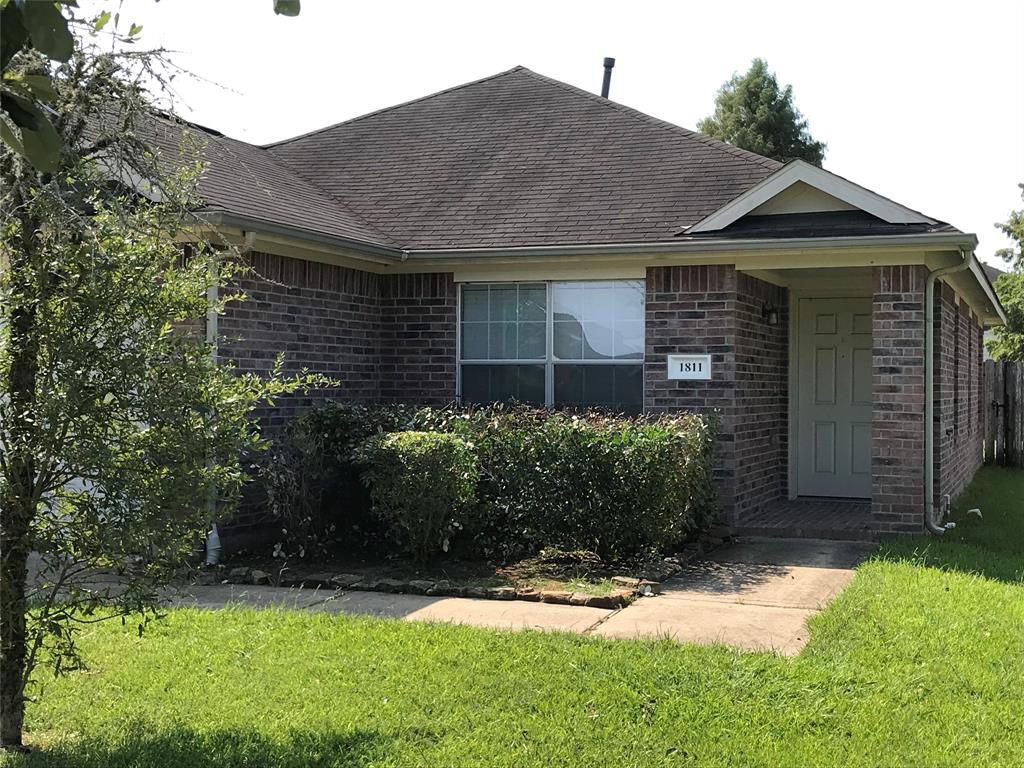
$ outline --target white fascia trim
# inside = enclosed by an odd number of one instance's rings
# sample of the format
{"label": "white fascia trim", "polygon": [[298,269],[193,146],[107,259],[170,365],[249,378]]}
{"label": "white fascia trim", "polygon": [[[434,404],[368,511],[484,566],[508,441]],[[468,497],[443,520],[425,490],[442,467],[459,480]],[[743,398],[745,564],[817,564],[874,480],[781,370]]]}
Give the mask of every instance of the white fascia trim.
{"label": "white fascia trim", "polygon": [[923,223],[934,224],[934,220],[834,174],[800,160],[794,160],[707,217],[682,231],[686,233],[717,231],[731,224],[782,192],[795,183],[802,182],[887,222],[897,224]]}
{"label": "white fascia trim", "polygon": [[1003,324],[1009,323],[1006,313],[992,287],[990,281],[985,273],[984,269],[974,253],[972,253],[970,267],[971,274],[972,273]]}

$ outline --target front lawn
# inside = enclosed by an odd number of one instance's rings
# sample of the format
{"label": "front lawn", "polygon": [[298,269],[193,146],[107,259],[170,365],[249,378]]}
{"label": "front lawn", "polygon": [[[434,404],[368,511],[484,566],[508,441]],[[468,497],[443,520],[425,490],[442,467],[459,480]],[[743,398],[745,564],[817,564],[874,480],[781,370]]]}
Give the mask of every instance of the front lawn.
{"label": "front lawn", "polygon": [[[280,611],[176,611],[140,639],[132,626],[104,625],[82,641],[90,669],[46,684],[41,702],[27,713],[31,740],[42,748],[30,757],[10,759],[15,766],[113,766],[545,766],[947,766],[1020,765],[1024,739],[1024,473],[992,469],[984,470],[957,506],[958,527],[946,541],[907,539],[885,547],[881,557],[863,565],[851,586],[812,622],[810,645],[795,659],[662,642],[622,642],[563,635],[490,631]],[[971,506],[982,506],[983,519],[963,514]]]}

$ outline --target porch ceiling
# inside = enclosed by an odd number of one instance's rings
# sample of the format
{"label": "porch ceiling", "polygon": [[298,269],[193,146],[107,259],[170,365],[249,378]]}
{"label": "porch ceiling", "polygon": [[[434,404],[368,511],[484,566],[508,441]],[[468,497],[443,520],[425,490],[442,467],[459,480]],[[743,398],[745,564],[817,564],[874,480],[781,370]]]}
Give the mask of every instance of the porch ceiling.
{"label": "porch ceiling", "polygon": [[819,267],[761,270],[742,270],[754,277],[779,286],[799,290],[835,290],[839,289],[869,295],[872,290],[872,267],[865,266],[861,267]]}

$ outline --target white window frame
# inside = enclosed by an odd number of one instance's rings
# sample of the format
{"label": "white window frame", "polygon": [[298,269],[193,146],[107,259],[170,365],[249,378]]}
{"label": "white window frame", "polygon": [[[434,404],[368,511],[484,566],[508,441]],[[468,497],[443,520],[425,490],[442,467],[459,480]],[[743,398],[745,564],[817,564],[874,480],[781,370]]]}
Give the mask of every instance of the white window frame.
{"label": "white window frame", "polygon": [[[635,278],[606,279],[524,280],[503,281],[487,280],[462,282],[458,284],[457,298],[456,347],[456,401],[462,404],[462,365],[545,365],[545,394],[544,407],[554,408],[554,366],[559,365],[615,365],[640,366],[642,379],[645,383],[646,365],[646,348],[640,359],[597,359],[559,360],[554,357],[554,332],[553,287],[556,283],[605,283],[644,282]],[[463,289],[467,286],[506,286],[544,285],[546,290],[545,305],[545,341],[546,353],[544,358],[510,359],[480,359],[466,360],[462,359]],[[646,385],[641,386],[641,411],[646,410]],[[643,321],[645,348],[646,344],[646,295]]]}

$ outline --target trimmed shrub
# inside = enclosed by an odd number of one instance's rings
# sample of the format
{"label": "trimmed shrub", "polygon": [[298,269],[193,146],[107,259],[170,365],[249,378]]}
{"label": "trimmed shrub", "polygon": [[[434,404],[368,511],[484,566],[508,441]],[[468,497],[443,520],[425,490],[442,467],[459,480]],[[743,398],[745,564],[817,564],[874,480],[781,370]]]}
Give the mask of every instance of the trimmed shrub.
{"label": "trimmed shrub", "polygon": [[449,552],[452,537],[462,528],[467,512],[475,501],[475,489],[478,475],[475,458],[471,444],[455,435],[436,432],[403,431],[389,434],[378,434],[366,440],[354,451],[354,459],[364,467],[361,477],[369,489],[375,514],[388,523],[392,537],[402,551],[422,562],[441,552]]}
{"label": "trimmed shrub", "polygon": [[[360,479],[368,453],[357,449],[368,437],[409,430],[450,434],[473,446],[478,476],[474,503],[452,510],[449,546],[465,557],[507,561],[548,548],[597,551],[606,560],[640,557],[673,549],[694,532],[707,527],[717,513],[712,477],[715,419],[693,414],[629,417],[597,412],[574,413],[526,407],[424,408],[330,404],[296,418],[270,466],[268,489],[276,512],[291,541],[288,552],[324,549],[331,545],[376,547],[382,555],[396,552],[392,542],[401,541],[402,550],[412,551],[394,516],[412,514],[405,508],[396,513],[372,506],[369,492]],[[389,476],[395,499],[409,498],[417,493],[401,489],[398,475]],[[377,483],[369,474],[371,490]]]}
{"label": "trimmed shrub", "polygon": [[712,479],[714,422],[691,413],[653,417],[621,417],[592,412],[574,414],[525,408],[492,407],[467,411],[421,411],[416,418],[421,425],[449,430],[475,443],[481,476],[477,492],[481,502],[469,526],[480,553],[507,560],[551,546],[566,550],[591,549],[607,560],[637,557],[667,551],[712,521],[717,511]]}
{"label": "trimmed shrub", "polygon": [[280,552],[302,556],[327,554],[338,543],[350,548],[366,548],[380,542],[380,524],[372,514],[368,491],[359,479],[360,468],[353,459],[354,449],[371,435],[411,428],[415,410],[401,406],[383,407],[341,403],[329,403],[304,412],[290,422],[286,434],[276,441],[260,469],[260,476],[266,491],[270,510],[281,527]]}

